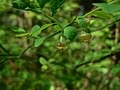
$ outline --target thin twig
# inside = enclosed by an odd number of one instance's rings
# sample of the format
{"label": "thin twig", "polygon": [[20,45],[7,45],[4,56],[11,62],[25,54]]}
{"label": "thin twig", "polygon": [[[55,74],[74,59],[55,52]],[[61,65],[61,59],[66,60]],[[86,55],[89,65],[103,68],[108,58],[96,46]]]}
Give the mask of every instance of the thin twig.
{"label": "thin twig", "polygon": [[28,8],[30,9],[26,9],[24,10],[31,11],[32,11],[36,13],[41,14],[45,17],[56,23],[61,29],[62,31],[63,29],[63,27],[60,22],[56,19],[48,15],[47,15],[45,11],[39,8],[39,10],[35,9],[34,9]]}
{"label": "thin twig", "polygon": [[[34,44],[30,45],[24,50],[23,51],[19,56],[19,58],[21,58],[27,50],[33,46],[33,45]],[[57,34],[61,32],[61,30],[57,31],[57,32],[52,34],[45,38],[45,40],[56,35]]]}
{"label": "thin twig", "polygon": [[96,29],[95,31],[91,31],[93,32],[97,31],[96,30],[101,30],[114,24],[120,21],[120,19],[116,20],[103,26],[98,28],[93,28]]}
{"label": "thin twig", "polygon": [[45,38],[46,39],[47,39],[56,35],[62,31],[60,30],[52,34]]}
{"label": "thin twig", "polygon": [[64,28],[73,24],[77,18],[77,15],[74,19],[73,17],[73,20],[64,27]]}
{"label": "thin twig", "polygon": [[27,50],[33,46],[33,45],[34,44],[30,45],[24,50],[23,51],[20,55],[19,58],[21,58]]}
{"label": "thin twig", "polygon": [[[76,66],[75,68],[77,68],[84,65],[88,65],[90,63],[97,63],[102,61],[109,57],[113,56],[115,53],[113,52],[109,54],[99,58],[95,60],[92,61],[94,62],[89,61],[83,62],[83,63]],[[116,53],[120,53],[120,52],[116,52]]]}
{"label": "thin twig", "polygon": [[119,19],[117,20],[116,20],[103,26],[104,27],[97,28],[97,30],[99,30],[104,29],[104,28],[109,26],[115,23],[120,21],[120,19]]}
{"label": "thin twig", "polygon": [[9,51],[7,50],[0,44],[0,48],[9,55],[11,55]]}

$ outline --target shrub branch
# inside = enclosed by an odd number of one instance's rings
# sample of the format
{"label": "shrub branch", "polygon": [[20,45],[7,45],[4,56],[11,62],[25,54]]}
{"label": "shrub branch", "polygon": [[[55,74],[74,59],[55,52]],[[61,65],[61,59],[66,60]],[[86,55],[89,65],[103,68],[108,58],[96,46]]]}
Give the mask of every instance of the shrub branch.
{"label": "shrub branch", "polygon": [[87,65],[91,63],[98,63],[105,60],[107,58],[111,57],[112,56],[120,53],[120,51],[116,51],[118,52],[113,52],[104,56],[101,57],[95,60],[89,61],[84,62],[76,66],[75,68],[78,68],[84,65]]}

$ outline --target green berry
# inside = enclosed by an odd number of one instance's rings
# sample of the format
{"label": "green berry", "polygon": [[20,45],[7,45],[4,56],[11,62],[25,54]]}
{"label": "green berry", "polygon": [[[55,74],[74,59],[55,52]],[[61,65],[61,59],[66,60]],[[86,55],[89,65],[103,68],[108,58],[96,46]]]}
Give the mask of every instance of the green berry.
{"label": "green berry", "polygon": [[77,32],[76,28],[72,26],[69,26],[65,28],[64,31],[64,36],[71,41],[72,41],[76,38],[77,34]]}

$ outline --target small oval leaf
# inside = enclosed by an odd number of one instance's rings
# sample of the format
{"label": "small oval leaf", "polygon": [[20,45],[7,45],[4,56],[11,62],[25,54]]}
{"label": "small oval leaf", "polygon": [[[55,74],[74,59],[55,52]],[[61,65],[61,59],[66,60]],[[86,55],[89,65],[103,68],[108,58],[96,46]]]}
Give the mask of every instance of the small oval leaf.
{"label": "small oval leaf", "polygon": [[41,31],[47,28],[52,25],[54,24],[45,24],[40,28],[40,32]]}
{"label": "small oval leaf", "polygon": [[21,37],[26,36],[31,34],[29,33],[24,33],[15,35],[17,37]]}
{"label": "small oval leaf", "polygon": [[41,57],[39,59],[40,64],[45,65],[47,64],[47,62],[45,58]]}
{"label": "small oval leaf", "polygon": [[17,30],[12,30],[15,32],[20,33],[24,33],[26,31],[22,28],[18,28]]}
{"label": "small oval leaf", "polygon": [[41,27],[37,25],[35,25],[32,29],[32,34],[30,35],[35,36],[36,36],[40,34],[42,30],[46,29],[47,28],[52,25],[54,24],[45,24]]}
{"label": "small oval leaf", "polygon": [[37,47],[43,43],[44,39],[45,38],[37,38],[39,39],[35,39],[35,43],[34,46]]}
{"label": "small oval leaf", "polygon": [[39,33],[40,26],[39,25],[35,25],[32,29],[32,31],[31,35],[33,36],[37,36],[40,32]]}

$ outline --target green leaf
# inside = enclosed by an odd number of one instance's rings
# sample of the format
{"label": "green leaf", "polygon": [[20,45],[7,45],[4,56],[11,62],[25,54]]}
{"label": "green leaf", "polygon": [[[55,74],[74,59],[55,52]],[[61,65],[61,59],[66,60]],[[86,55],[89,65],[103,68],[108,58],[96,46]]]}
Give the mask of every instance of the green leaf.
{"label": "green leaf", "polygon": [[120,16],[120,12],[116,12],[112,15]]}
{"label": "green leaf", "polygon": [[39,39],[35,39],[35,41],[34,46],[37,47],[43,43],[44,42],[44,38],[37,38]]}
{"label": "green leaf", "polygon": [[104,19],[110,19],[111,17],[109,14],[103,11],[96,11],[90,14],[96,17],[98,17]]}
{"label": "green leaf", "polygon": [[69,26],[65,28],[64,31],[64,36],[71,41],[72,41],[76,38],[77,34],[77,31],[73,26]]}
{"label": "green leaf", "polygon": [[24,33],[15,35],[17,37],[21,37],[26,36],[31,34],[29,33]]}
{"label": "green leaf", "polygon": [[21,0],[22,2],[28,5],[30,2],[30,0]]}
{"label": "green leaf", "polygon": [[40,28],[40,32],[41,31],[47,28],[52,25],[54,24],[45,24]]}
{"label": "green leaf", "polygon": [[36,36],[40,33],[39,28],[40,30],[40,26],[39,25],[35,25],[32,29],[32,33],[31,34],[32,36]]}
{"label": "green leaf", "polygon": [[13,30],[14,32],[23,33],[26,31],[22,28],[18,28],[17,30]]}
{"label": "green leaf", "polygon": [[36,36],[40,34],[42,30],[46,29],[47,28],[52,25],[54,24],[44,24],[41,28],[37,25],[35,25],[32,29],[32,34],[30,35],[35,36]]}
{"label": "green leaf", "polygon": [[99,31],[95,31],[91,33],[93,36],[103,36],[104,34],[104,32]]}
{"label": "green leaf", "polygon": [[31,8],[39,8],[39,5],[37,1],[35,0],[30,0],[30,3],[26,5],[29,6]]}
{"label": "green leaf", "polygon": [[110,72],[110,74],[116,75],[120,75],[120,67],[119,69],[120,65],[116,65],[113,67],[112,68]]}
{"label": "green leaf", "polygon": [[120,51],[120,43],[118,43],[118,44],[112,47],[112,51]]}
{"label": "green leaf", "polygon": [[46,65],[47,63],[46,59],[44,57],[40,57],[39,60],[39,61],[42,65]]}
{"label": "green leaf", "polygon": [[50,7],[52,11],[52,16],[56,13],[58,8],[63,4],[65,0],[51,0],[50,3]]}
{"label": "green leaf", "polygon": [[39,4],[40,8],[44,8],[44,6],[51,0],[37,0]]}
{"label": "green leaf", "polygon": [[94,5],[99,7],[108,13],[112,14],[120,10],[120,5],[112,4],[100,3],[95,3],[92,5]]}
{"label": "green leaf", "polygon": [[13,7],[16,8],[21,9],[25,9],[27,6],[20,0],[13,0],[12,3]]}

